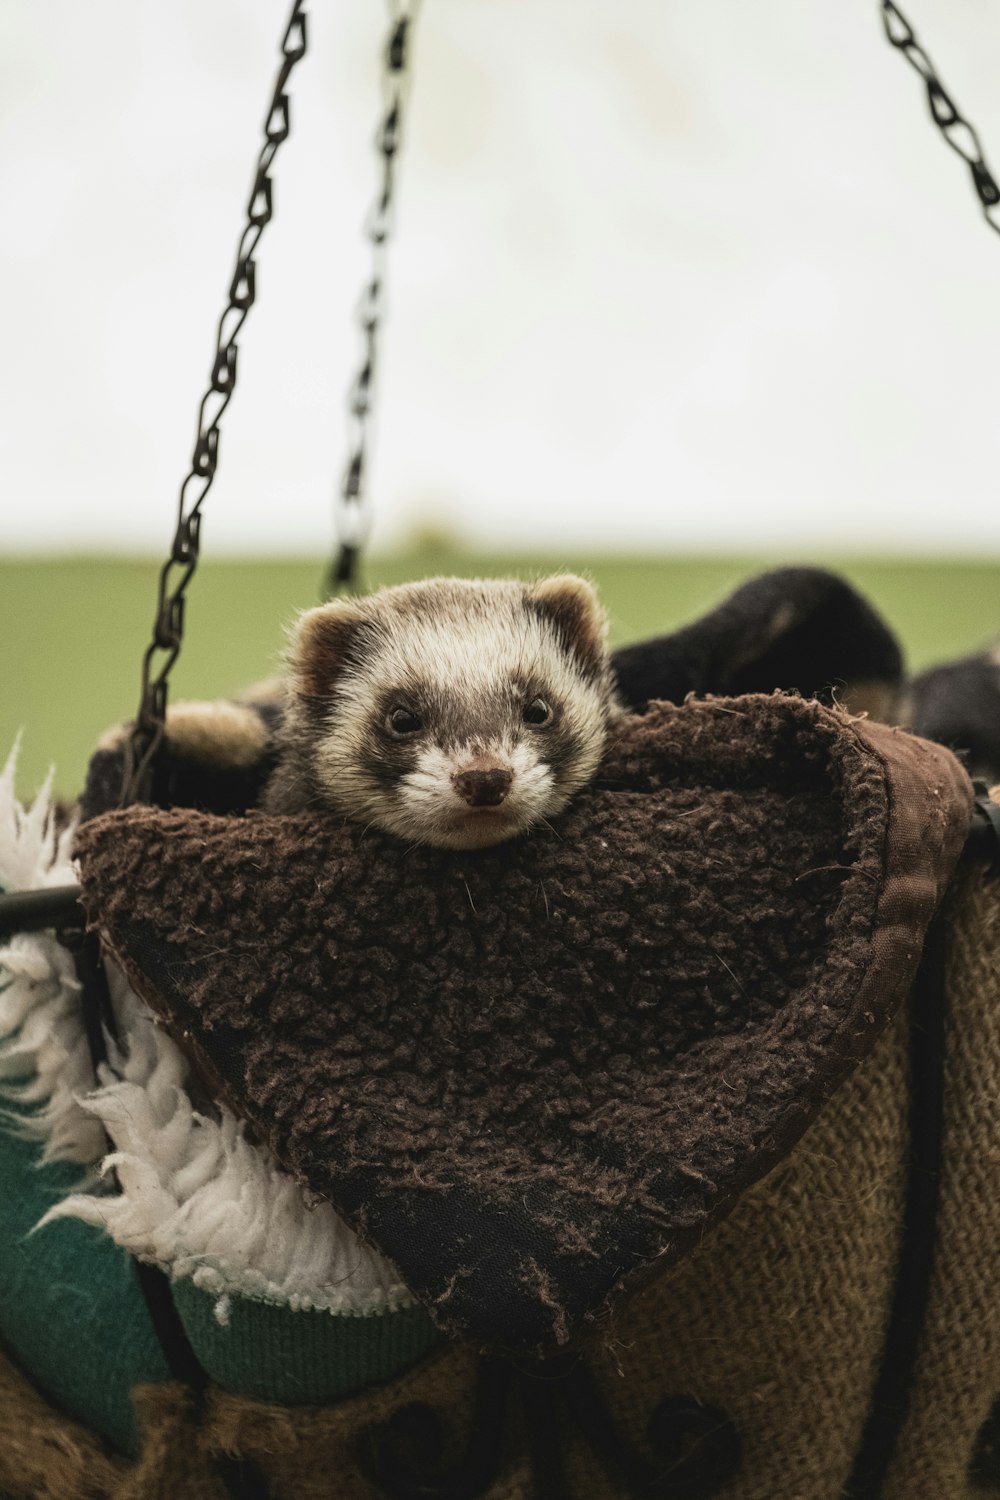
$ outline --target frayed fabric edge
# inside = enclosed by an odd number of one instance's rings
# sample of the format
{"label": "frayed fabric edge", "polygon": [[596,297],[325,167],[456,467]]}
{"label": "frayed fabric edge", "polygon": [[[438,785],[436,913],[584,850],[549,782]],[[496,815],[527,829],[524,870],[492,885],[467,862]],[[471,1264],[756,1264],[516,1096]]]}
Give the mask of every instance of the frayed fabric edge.
{"label": "frayed fabric edge", "polygon": [[[412,1307],[415,1301],[392,1265],[361,1241],[328,1203],[309,1208],[299,1187],[266,1151],[246,1140],[243,1125],[224,1104],[210,1116],[195,1110],[186,1089],[188,1063],[111,961],[106,966],[122,1049],[109,1040],[109,1063],[95,1081],[80,1006],[80,988],[70,956],[51,933],[19,934],[0,949],[0,1095],[10,1106],[0,1113],[4,1127],[39,1141],[41,1162],[74,1161],[82,1167],[80,1188],[44,1214],[35,1231],[68,1216],[99,1226],[133,1255],[161,1266],[174,1278],[187,1278],[217,1298],[217,1318],[225,1322],[230,1294],[302,1310],[363,1317]],[[14,791],[16,747],[0,774],[0,888],[23,889],[75,881],[70,851],[75,827],[57,828],[48,780],[27,810],[18,803]],[[109,1195],[101,1181],[113,1168],[121,1191]],[[115,1149],[105,1156],[108,1136]]]}

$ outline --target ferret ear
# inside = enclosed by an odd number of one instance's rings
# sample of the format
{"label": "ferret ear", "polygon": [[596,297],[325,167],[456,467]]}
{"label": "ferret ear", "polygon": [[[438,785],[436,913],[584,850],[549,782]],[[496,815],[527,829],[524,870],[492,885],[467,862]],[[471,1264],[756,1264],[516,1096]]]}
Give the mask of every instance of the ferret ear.
{"label": "ferret ear", "polygon": [[300,696],[311,699],[323,699],[329,696],[347,661],[352,644],[366,615],[360,602],[352,599],[337,599],[301,614],[293,629],[289,655],[289,665],[293,688]]}
{"label": "ferret ear", "polygon": [[567,574],[551,576],[528,587],[528,604],[555,626],[564,643],[579,659],[586,669],[603,671],[606,653],[607,618],[593,587],[581,577]]}

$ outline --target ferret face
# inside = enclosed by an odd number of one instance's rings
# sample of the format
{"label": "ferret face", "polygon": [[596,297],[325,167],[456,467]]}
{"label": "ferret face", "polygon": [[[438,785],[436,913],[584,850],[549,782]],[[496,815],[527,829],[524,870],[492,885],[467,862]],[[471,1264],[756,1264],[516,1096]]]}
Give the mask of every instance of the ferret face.
{"label": "ferret face", "polygon": [[410,841],[461,849],[481,848],[514,837],[558,811],[597,769],[614,704],[605,644],[605,618],[591,587],[568,575],[528,586],[517,582],[438,579],[386,590],[365,599],[337,601],[307,613],[299,622],[290,658],[293,705],[291,733],[308,737],[310,799]]}

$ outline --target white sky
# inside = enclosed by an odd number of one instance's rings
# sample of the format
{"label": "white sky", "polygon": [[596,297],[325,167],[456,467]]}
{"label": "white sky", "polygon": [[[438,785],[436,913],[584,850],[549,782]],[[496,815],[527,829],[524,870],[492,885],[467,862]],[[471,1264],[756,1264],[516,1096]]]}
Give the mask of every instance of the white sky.
{"label": "white sky", "polygon": [[[424,0],[417,27],[372,476],[378,546],[425,524],[453,527],[478,544],[668,549],[774,548],[1000,553],[997,408],[1000,391],[1000,240],[984,226],[964,168],[932,129],[918,78],[884,42],[876,1],[725,0]],[[240,227],[288,0],[2,1],[0,37],[0,549],[165,549]],[[275,164],[276,215],[258,253],[258,299],[241,338],[240,385],[223,425],[220,474],[207,505],[205,543],[214,553],[328,551],[332,494],[345,456],[344,394],[359,352],[351,315],[367,262],[360,228],[375,185],[374,131],[384,8],[370,0],[312,4],[310,53],[293,77],[293,129]],[[1000,8],[980,0],[906,0],[911,20],[1000,171]]]}

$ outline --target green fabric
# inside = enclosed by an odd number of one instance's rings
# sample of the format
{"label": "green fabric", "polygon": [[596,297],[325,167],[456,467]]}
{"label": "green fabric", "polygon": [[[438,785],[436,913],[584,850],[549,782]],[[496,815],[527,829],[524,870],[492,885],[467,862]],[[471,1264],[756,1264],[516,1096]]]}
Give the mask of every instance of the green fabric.
{"label": "green fabric", "polygon": [[133,1383],[167,1380],[168,1371],[138,1286],[131,1257],[98,1229],[77,1220],[60,1220],[30,1235],[45,1210],[80,1183],[81,1168],[62,1162],[38,1167],[38,1144],[2,1131],[0,1143],[0,1339],[45,1396],[68,1413],[97,1430],[119,1450],[133,1456],[138,1450],[138,1436],[130,1391]]}
{"label": "green fabric", "polygon": [[342,1398],[399,1373],[441,1341],[427,1313],[420,1307],[367,1316],[343,1316],[312,1310],[290,1312],[288,1308],[244,1298],[233,1298],[226,1326],[220,1326],[214,1314],[216,1300],[186,1280],[175,1283],[174,1296],[193,1349],[213,1382],[246,1395],[287,1404],[320,1404]]}
{"label": "green fabric", "polygon": [[[130,1393],[133,1384],[167,1380],[168,1373],[129,1255],[98,1229],[74,1219],[59,1220],[32,1235],[31,1230],[49,1206],[80,1184],[81,1168],[63,1163],[39,1166],[39,1144],[0,1129],[0,1340],[49,1400],[99,1432],[120,1451],[135,1456],[139,1441]],[[440,1341],[428,1316],[420,1307],[364,1317],[304,1311],[238,1297],[231,1298],[228,1324],[220,1325],[214,1314],[217,1298],[183,1279],[174,1284],[175,1300],[195,1352],[211,1379],[229,1390],[285,1404],[319,1404],[346,1396],[401,1372]]]}

